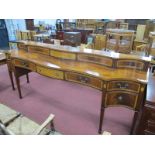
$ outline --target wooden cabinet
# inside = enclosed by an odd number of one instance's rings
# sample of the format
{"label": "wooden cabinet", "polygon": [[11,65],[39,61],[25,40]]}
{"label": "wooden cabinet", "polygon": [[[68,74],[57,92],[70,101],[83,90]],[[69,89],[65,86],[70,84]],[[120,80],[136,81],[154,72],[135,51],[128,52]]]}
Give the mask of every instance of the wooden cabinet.
{"label": "wooden cabinet", "polygon": [[26,29],[29,30],[34,30],[34,19],[25,19],[26,23]]}
{"label": "wooden cabinet", "polygon": [[63,40],[64,39],[63,35],[64,37],[64,32],[62,31],[57,31],[56,34],[56,39]]}
{"label": "wooden cabinet", "polygon": [[92,77],[77,73],[70,72],[66,72],[65,77],[66,80],[79,83],[93,87],[101,90],[102,88],[102,80],[100,80],[96,78]]}
{"label": "wooden cabinet", "polygon": [[107,36],[106,49],[113,50],[117,52],[124,53],[130,53],[132,50],[133,41],[134,37],[134,31],[122,29],[107,29],[106,34]]}
{"label": "wooden cabinet", "polygon": [[81,28],[77,28],[75,29],[71,29],[69,30],[67,29],[63,31],[67,32],[71,32],[69,31],[75,32],[79,32],[81,35],[81,43],[86,44],[87,44],[87,36],[89,36],[92,32],[93,34],[94,29],[92,28],[84,28],[86,29]]}
{"label": "wooden cabinet", "polygon": [[81,42],[81,33],[79,32],[64,32],[64,43],[65,45],[76,46],[80,46]]}

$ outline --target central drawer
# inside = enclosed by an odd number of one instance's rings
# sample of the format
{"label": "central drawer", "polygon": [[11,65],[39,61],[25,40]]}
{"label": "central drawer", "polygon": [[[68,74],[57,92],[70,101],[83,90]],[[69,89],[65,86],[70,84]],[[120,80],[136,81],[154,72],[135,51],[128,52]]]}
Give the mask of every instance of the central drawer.
{"label": "central drawer", "polygon": [[43,75],[54,78],[59,79],[63,79],[64,75],[63,71],[61,71],[53,69],[46,68],[41,66],[37,66],[37,72]]}
{"label": "central drawer", "polygon": [[134,109],[138,108],[139,106],[137,105],[138,95],[134,93],[127,92],[121,91],[113,91],[111,92],[107,92],[105,99],[105,107],[111,106],[122,105],[133,108]]}
{"label": "central drawer", "polygon": [[57,58],[68,59],[75,60],[76,58],[76,54],[64,52],[62,51],[57,51],[51,50],[50,53],[50,55],[56,57]]}
{"label": "central drawer", "polygon": [[34,71],[36,71],[36,65],[30,62],[22,60],[16,59],[14,61],[15,66],[24,68]]}
{"label": "central drawer", "polygon": [[122,90],[123,89],[136,92],[138,93],[140,89],[140,84],[135,82],[127,81],[110,81],[108,84],[108,88],[107,86],[108,90]]}
{"label": "central drawer", "polygon": [[44,47],[32,46],[28,46],[28,52],[35,52],[47,55],[51,54],[50,53],[50,49]]}
{"label": "central drawer", "polygon": [[80,61],[91,62],[99,64],[110,67],[112,67],[113,63],[113,60],[109,58],[105,57],[98,56],[94,55],[82,54],[78,54],[78,60]]}
{"label": "central drawer", "polygon": [[66,80],[79,83],[93,87],[101,90],[102,88],[102,81],[96,78],[84,75],[77,73],[70,72],[66,72],[65,76]]}

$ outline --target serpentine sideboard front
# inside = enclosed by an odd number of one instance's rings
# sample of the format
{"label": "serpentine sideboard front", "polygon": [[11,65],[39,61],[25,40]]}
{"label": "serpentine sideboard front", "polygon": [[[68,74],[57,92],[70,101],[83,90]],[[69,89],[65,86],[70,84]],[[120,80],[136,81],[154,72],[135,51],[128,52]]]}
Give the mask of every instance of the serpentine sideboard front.
{"label": "serpentine sideboard front", "polygon": [[135,112],[134,120],[131,129],[131,133],[134,133],[136,129],[135,126],[138,120],[138,115],[143,105],[146,94],[146,88],[148,80],[148,69],[150,61],[149,57],[142,57],[111,52],[93,50],[89,49],[83,49],[71,47],[63,46],[59,47],[41,43],[29,42],[18,42],[18,50],[11,51],[8,60],[9,72],[14,72],[15,77],[20,99],[22,98],[20,84],[20,76],[27,74],[32,71],[48,77],[55,78],[61,80],[69,81],[74,82],[95,88],[102,91],[102,99],[100,111],[99,129],[99,133],[103,132],[102,131],[102,125],[104,114],[104,109],[110,106],[116,106],[120,105],[125,106],[134,110]]}

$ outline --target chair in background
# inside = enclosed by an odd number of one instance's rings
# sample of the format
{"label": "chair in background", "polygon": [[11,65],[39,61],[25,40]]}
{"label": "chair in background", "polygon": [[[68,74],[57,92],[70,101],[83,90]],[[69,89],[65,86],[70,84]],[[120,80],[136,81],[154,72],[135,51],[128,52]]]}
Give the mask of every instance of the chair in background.
{"label": "chair in background", "polygon": [[[2,104],[0,104],[0,127],[1,133],[6,134],[13,135],[11,134],[20,135],[35,135],[44,134],[42,135],[51,134],[59,134],[59,133],[55,131],[54,126],[53,120],[55,115],[51,114],[49,116],[42,125],[40,125],[35,122],[24,116],[12,109]],[[50,129],[46,128],[50,123]]]}
{"label": "chair in background", "polygon": [[135,40],[142,41],[144,40],[144,35],[146,27],[146,25],[138,25],[137,27],[136,36]]}
{"label": "chair in background", "polygon": [[149,45],[147,44],[144,44],[136,46],[136,52],[143,52],[145,56],[146,55],[147,57],[148,53]]}
{"label": "chair in background", "polygon": [[142,49],[142,52],[145,48],[146,45],[147,47],[148,41],[145,39],[144,41],[144,36],[146,28],[146,25],[138,25],[137,28],[136,34],[133,46],[133,50],[134,50],[138,51]]}

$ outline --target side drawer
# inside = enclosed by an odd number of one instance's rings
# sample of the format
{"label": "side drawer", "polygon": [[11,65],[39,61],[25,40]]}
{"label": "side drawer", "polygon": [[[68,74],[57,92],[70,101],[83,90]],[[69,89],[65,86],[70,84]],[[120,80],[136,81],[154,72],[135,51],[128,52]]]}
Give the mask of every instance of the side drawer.
{"label": "side drawer", "polygon": [[79,83],[93,87],[101,90],[102,88],[102,81],[96,78],[84,75],[77,73],[70,72],[66,72],[65,76],[66,80]]}
{"label": "side drawer", "polygon": [[145,70],[145,62],[134,60],[117,60],[116,67],[119,68],[130,68],[140,70]]}
{"label": "side drawer", "polygon": [[76,54],[64,52],[62,51],[57,51],[51,50],[50,53],[50,55],[55,57],[58,58],[67,59],[76,60]]}
{"label": "side drawer", "polygon": [[125,89],[123,90],[128,90],[136,92],[139,92],[140,88],[140,84],[135,82],[125,81],[110,81],[108,84],[107,88],[109,89],[107,90],[120,90]]}
{"label": "side drawer", "polygon": [[78,54],[78,57],[77,57],[79,61],[92,62],[98,64],[104,65],[105,66],[112,67],[113,63],[113,60],[109,58],[105,57],[98,56],[94,55],[82,54]]}
{"label": "side drawer", "polygon": [[23,43],[17,43],[17,45],[18,49],[22,49],[27,50],[27,46]]}
{"label": "side drawer", "polygon": [[40,74],[50,77],[58,79],[63,79],[64,75],[63,71],[61,71],[53,69],[46,68],[41,66],[37,66],[37,72]]}
{"label": "side drawer", "polygon": [[36,65],[30,62],[22,60],[16,59],[15,58],[14,63],[15,66],[24,68],[34,71],[36,71]]}
{"label": "side drawer", "polygon": [[35,52],[47,55],[51,54],[50,53],[50,49],[44,47],[32,46],[28,46],[28,52]]}
{"label": "side drawer", "polygon": [[105,99],[105,107],[111,106],[122,105],[135,109],[137,108],[137,104],[138,96],[137,94],[128,92],[120,91],[113,91],[111,92],[107,92]]}

